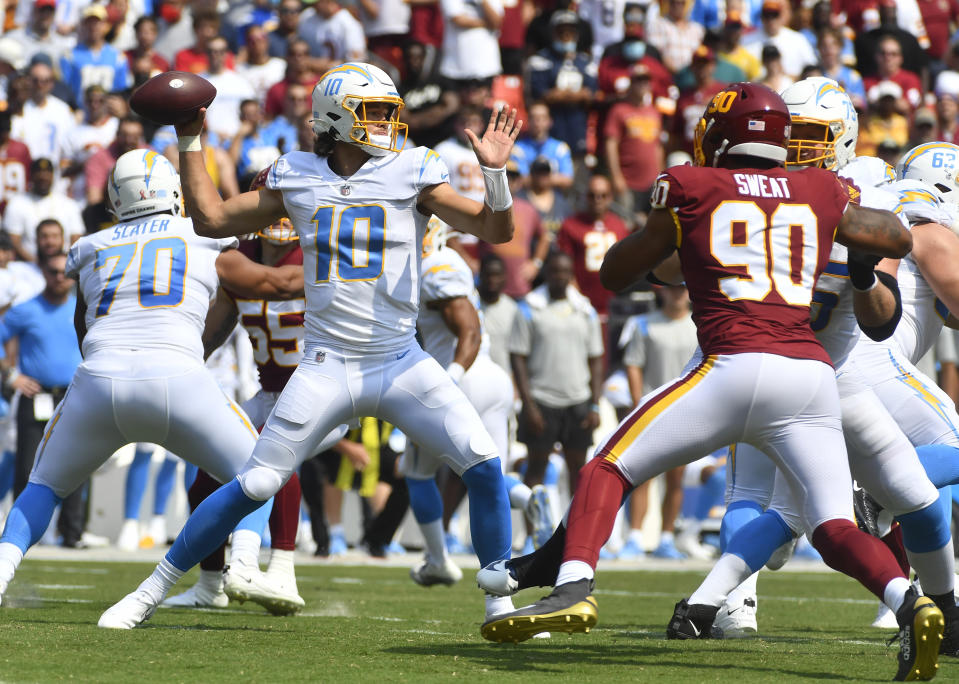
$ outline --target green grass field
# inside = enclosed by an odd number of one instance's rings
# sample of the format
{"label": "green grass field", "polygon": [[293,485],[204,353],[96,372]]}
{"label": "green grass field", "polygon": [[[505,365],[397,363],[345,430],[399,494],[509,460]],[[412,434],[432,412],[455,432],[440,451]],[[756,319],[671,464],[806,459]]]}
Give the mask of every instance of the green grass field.
{"label": "green grass field", "polygon": [[[667,642],[663,632],[674,603],[697,585],[703,572],[600,571],[597,595],[601,621],[591,634],[554,634],[550,640],[533,640],[517,645],[494,645],[479,637],[483,598],[472,582],[473,570],[457,587],[424,589],[412,584],[403,568],[314,565],[298,567],[299,587],[308,607],[296,618],[274,618],[252,604],[208,611],[161,609],[145,626],[129,632],[102,631],[95,626],[101,611],[134,587],[152,568],[146,563],[97,563],[26,560],[0,608],[0,682],[41,682],[67,680],[107,682],[490,681],[784,682],[807,680],[889,681],[895,672],[896,646],[885,646],[888,633],[868,628],[876,603],[852,581],[835,573],[764,573],[760,580],[760,625],[764,637],[737,641]],[[959,681],[959,660],[942,662],[938,681]],[[544,593],[531,590],[517,596],[516,605],[524,605]]]}

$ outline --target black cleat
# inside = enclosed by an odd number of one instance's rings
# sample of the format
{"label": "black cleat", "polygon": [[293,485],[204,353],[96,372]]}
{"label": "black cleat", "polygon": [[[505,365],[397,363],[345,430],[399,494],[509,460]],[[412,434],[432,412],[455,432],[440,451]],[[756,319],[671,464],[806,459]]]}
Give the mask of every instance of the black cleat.
{"label": "black cleat", "polygon": [[899,666],[895,681],[908,681],[931,680],[938,672],[938,656],[944,630],[944,617],[940,610],[930,598],[919,595],[915,587],[910,587],[905,596],[905,600],[896,615],[901,630],[889,643],[897,639],[901,642],[898,657]]}
{"label": "black cleat", "polygon": [[720,607],[699,604],[689,604],[685,598],[675,605],[674,612],[666,628],[667,639],[700,639],[719,638],[723,637],[722,631],[712,625]]}
{"label": "black cleat", "polygon": [[859,529],[875,537],[880,537],[880,532],[878,522],[878,515],[883,509],[881,505],[865,490],[857,487],[854,491],[854,512],[857,524]]}
{"label": "black cleat", "polygon": [[574,582],[558,585],[550,595],[527,607],[493,617],[481,626],[481,635],[488,640],[498,642],[518,642],[526,640],[542,632],[588,632],[598,621],[598,605],[591,594],[594,582],[585,578]]}
{"label": "black cleat", "polygon": [[942,641],[939,650],[940,655],[944,655],[952,657],[959,657],[959,606],[953,605],[952,607],[942,611],[945,619],[945,624]]}

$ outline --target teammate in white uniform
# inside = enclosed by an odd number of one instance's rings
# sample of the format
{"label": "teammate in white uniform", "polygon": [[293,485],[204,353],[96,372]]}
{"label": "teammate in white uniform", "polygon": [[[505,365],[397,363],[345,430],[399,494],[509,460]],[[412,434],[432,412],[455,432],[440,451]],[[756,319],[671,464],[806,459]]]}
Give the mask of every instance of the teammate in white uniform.
{"label": "teammate in white uniform", "polygon": [[[430,213],[482,239],[497,243],[511,240],[514,222],[504,166],[521,127],[513,112],[495,111],[482,138],[467,133],[487,180],[485,205],[463,197],[449,186],[447,169],[435,151],[420,147],[405,151],[406,126],[398,121],[403,102],[389,77],[375,66],[351,62],[327,71],[313,90],[314,152],[292,152],[276,160],[265,188],[222,201],[207,173],[199,140],[205,110],[178,130],[186,202],[200,234],[219,237],[248,233],[288,215],[302,242],[307,301],[305,354],[266,423],[253,454],[236,479],[207,498],[193,514],[164,560],[140,587],[102,615],[101,627],[131,628],[149,617],[175,581],[223,540],[239,519],[274,494],[333,428],[358,416],[375,416],[394,424],[415,442],[443,457],[467,485],[470,496],[472,540],[482,566],[509,557],[511,537],[508,502],[495,444],[469,401],[439,364],[421,349],[413,337],[419,306],[421,243]],[[511,603],[494,597],[487,600],[487,614],[509,610]]]}
{"label": "teammate in white uniform", "polygon": [[[424,243],[422,267],[421,306],[417,327],[425,350],[444,367],[477,410],[499,453],[507,455],[509,446],[508,422],[513,402],[513,384],[508,374],[493,361],[489,354],[489,339],[483,328],[472,272],[459,254],[446,246],[446,225],[432,218]],[[426,586],[439,583],[452,584],[462,578],[462,572],[449,557],[444,537],[443,521],[443,504],[434,477],[442,463],[442,456],[409,441],[402,463],[410,495],[411,508],[426,542],[426,559],[409,572],[416,583]],[[549,505],[544,488],[540,485],[535,491],[513,478],[507,478],[510,504],[525,511],[536,532],[537,525],[548,528],[538,531],[548,537],[553,531],[548,514]]]}
{"label": "teammate in white uniform", "polygon": [[[236,239],[207,239],[194,234],[192,221],[182,217],[182,193],[176,171],[167,159],[149,150],[134,150],[120,157],[109,179],[108,194],[118,225],[81,239],[70,248],[66,271],[79,282],[77,325],[84,357],[39,446],[29,483],[15,503],[0,539],[0,596],[6,589],[25,551],[39,540],[59,500],[73,491],[119,448],[130,442],[146,441],[162,445],[225,482],[237,474],[252,451],[257,436],[243,411],[221,391],[203,364],[202,332],[210,299],[216,291],[222,252],[236,246]],[[271,270],[251,264],[250,269],[233,285],[251,293],[257,279],[265,279],[268,291],[288,282],[283,278],[272,279]]]}

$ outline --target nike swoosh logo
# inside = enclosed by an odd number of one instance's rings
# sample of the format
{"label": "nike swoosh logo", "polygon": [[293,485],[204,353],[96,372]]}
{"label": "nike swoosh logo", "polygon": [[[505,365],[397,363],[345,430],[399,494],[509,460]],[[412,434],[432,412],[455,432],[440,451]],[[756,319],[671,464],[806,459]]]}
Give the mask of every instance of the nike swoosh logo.
{"label": "nike swoosh logo", "polygon": [[727,608],[727,614],[730,615],[740,610],[741,610],[742,606],[739,606],[739,607],[732,609]]}
{"label": "nike swoosh logo", "polygon": [[695,624],[691,622],[690,621],[690,625],[696,637],[699,637],[701,632],[699,628],[697,628]]}

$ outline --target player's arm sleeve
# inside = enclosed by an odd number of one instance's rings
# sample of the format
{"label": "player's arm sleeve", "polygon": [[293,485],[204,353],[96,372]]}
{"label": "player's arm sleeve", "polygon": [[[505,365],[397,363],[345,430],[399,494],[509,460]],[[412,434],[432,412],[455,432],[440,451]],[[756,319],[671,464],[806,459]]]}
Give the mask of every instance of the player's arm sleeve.
{"label": "player's arm sleeve", "polygon": [[518,309],[514,317],[509,342],[509,353],[524,356],[529,356],[531,349],[532,327],[532,313],[528,304],[524,301],[518,302]]}
{"label": "player's arm sleeve", "polygon": [[74,243],[69,249],[67,256],[67,260],[65,268],[65,276],[75,280],[79,280],[79,276],[82,263],[82,245],[79,243]]}
{"label": "player's arm sleeve", "polygon": [[450,182],[450,174],[446,163],[435,150],[427,148],[422,148],[422,155],[414,166],[414,173],[413,184],[417,195],[426,187]]}

